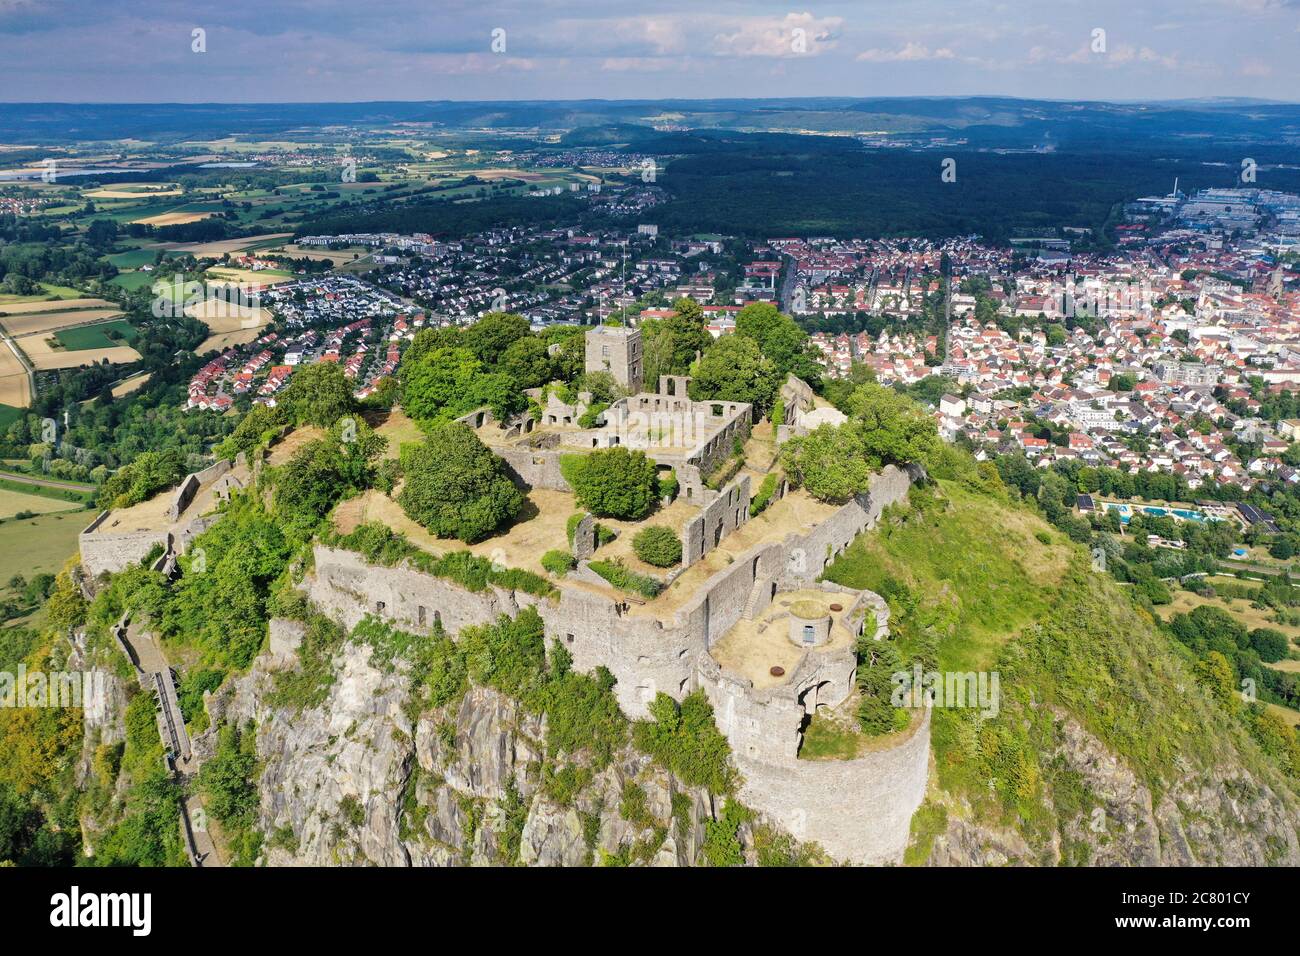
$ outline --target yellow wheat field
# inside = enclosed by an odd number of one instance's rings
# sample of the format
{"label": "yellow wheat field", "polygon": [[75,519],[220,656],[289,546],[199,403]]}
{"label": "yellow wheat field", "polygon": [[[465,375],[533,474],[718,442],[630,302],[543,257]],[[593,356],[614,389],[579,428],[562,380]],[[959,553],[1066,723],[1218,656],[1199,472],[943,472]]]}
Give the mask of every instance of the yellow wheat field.
{"label": "yellow wheat field", "polygon": [[89,309],[77,311],[67,311],[32,313],[24,315],[0,317],[0,322],[9,333],[16,337],[55,331],[119,317],[124,313],[113,307],[112,309]]}

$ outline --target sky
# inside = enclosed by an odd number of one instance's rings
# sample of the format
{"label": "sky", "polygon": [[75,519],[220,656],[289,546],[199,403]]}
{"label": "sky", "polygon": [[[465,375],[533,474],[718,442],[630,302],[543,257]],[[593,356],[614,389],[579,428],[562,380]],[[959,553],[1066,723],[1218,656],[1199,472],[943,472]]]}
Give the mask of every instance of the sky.
{"label": "sky", "polygon": [[1000,95],[1057,99],[1151,100],[1231,96],[1300,101],[1300,0],[1031,0],[940,2],[925,0],[794,3],[669,0],[665,2],[599,0],[0,0],[0,102],[241,102],[402,100],[619,99],[802,96]]}

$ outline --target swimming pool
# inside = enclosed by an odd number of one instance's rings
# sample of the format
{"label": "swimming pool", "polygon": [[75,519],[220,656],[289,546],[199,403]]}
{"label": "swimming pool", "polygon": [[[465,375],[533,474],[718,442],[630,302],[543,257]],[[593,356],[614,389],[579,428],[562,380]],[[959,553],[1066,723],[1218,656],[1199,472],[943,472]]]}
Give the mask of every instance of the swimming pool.
{"label": "swimming pool", "polygon": [[[1171,509],[1159,506],[1141,506],[1141,512],[1154,517],[1174,517],[1179,520],[1201,522],[1223,520],[1216,516],[1209,516],[1196,510],[1177,508]],[[1113,502],[1102,502],[1104,509],[1116,511],[1120,516],[1121,522],[1127,524],[1132,516],[1133,508],[1128,504]]]}

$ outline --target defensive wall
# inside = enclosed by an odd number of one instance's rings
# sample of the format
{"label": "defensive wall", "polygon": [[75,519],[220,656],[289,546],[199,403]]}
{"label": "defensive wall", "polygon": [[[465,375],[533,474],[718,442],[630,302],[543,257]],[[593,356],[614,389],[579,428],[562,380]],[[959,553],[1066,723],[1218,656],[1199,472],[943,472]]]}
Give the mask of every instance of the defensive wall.
{"label": "defensive wall", "polygon": [[749,549],[705,581],[667,617],[655,614],[654,603],[615,595],[602,580],[576,570],[558,584],[558,597],[543,598],[491,586],[479,593],[402,564],[389,568],[370,565],[357,553],[321,545],[314,548],[314,569],[300,585],[320,609],[349,628],[371,613],[415,633],[427,633],[440,624],[449,634],[534,606],[544,622],[547,642],[558,641],[572,653],[575,669],[586,672],[603,665],[614,675],[619,706],[634,719],[648,715],[648,704],[659,691],[678,699],[699,688],[708,695],[744,779],[740,795],[746,803],[804,839],[816,840],[837,858],[861,864],[900,860],[911,816],[923,797],[928,757],[929,721],[923,719],[900,746],[853,760],[812,761],[797,759],[806,720],[820,707],[841,705],[853,689],[857,660],[851,646],[809,647],[783,682],[762,689],[719,664],[708,652],[740,621],[761,615],[783,592],[809,587],[844,594],[845,623],[854,633],[881,640],[888,632],[888,608],[879,596],[815,580],[829,558],[842,552],[858,533],[872,527],[885,507],[902,499],[919,472],[889,466],[873,480],[872,486],[812,529]]}

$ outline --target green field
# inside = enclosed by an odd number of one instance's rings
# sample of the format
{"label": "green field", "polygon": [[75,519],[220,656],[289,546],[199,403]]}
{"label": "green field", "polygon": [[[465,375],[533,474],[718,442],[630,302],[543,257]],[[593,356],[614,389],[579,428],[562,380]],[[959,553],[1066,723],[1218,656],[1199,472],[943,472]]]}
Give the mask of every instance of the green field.
{"label": "green field", "polygon": [[82,506],[75,502],[57,500],[50,497],[34,494],[29,494],[0,487],[0,518],[7,519],[24,512],[40,515],[71,510],[79,510]]}
{"label": "green field", "polygon": [[109,262],[119,269],[134,269],[142,265],[151,264],[155,261],[157,250],[141,248],[107,256]]}
{"label": "green field", "polygon": [[56,573],[77,550],[77,535],[94,517],[89,511],[74,511],[18,521],[10,519],[0,523],[0,580],[7,580],[15,574],[21,574],[29,578],[41,572]]}
{"label": "green field", "polygon": [[0,431],[7,429],[9,425],[16,421],[25,413],[25,409],[18,408],[10,405],[0,404]]}
{"label": "green field", "polygon": [[143,272],[126,272],[115,276],[109,283],[130,291],[148,287],[158,278],[157,273]]}
{"label": "green field", "polygon": [[[62,330],[55,333],[55,337],[64,348],[73,351],[107,348],[133,341],[137,335],[136,329],[128,322],[124,320],[115,321]],[[116,330],[122,337],[116,342],[106,334],[110,330]]]}
{"label": "green field", "polygon": [[0,305],[44,301],[54,297],[61,299],[73,299],[82,297],[84,293],[70,287],[61,286],[46,282],[38,283],[44,291],[39,294],[25,296],[6,294],[0,295]]}

